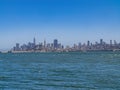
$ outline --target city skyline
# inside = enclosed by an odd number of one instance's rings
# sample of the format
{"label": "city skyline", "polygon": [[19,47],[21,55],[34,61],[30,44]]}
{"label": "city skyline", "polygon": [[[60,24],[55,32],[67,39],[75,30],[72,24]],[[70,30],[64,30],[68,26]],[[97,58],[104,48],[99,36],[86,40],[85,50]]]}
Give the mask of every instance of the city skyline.
{"label": "city skyline", "polygon": [[56,38],[51,41],[52,42],[47,42],[47,40],[45,39],[42,41],[38,41],[36,37],[35,37],[30,41],[29,41],[22,43],[16,42],[15,44],[19,43],[19,45],[22,44],[20,45],[24,44],[33,43],[34,45],[42,43],[43,44],[52,43],[57,42],[58,44],[58,40],[60,43],[60,44],[62,44],[65,46],[72,46],[71,47],[75,44],[79,44],[79,43],[83,44],[88,45],[88,41],[90,44],[93,44],[100,43],[98,44],[102,43],[115,45],[113,44],[120,44],[120,41],[114,40],[105,41],[103,38],[101,38],[96,41],[92,41],[88,40],[84,42],[79,41],[79,42],[76,43],[74,42],[73,41],[71,45],[69,44],[64,44],[61,42],[59,40],[59,39]]}
{"label": "city skyline", "polygon": [[25,44],[16,43],[16,45],[10,50],[8,51],[11,52],[15,53],[30,52],[64,52],[79,51],[120,51],[120,42],[118,42],[115,40],[110,40],[109,43],[106,42],[102,39],[100,39],[99,41],[95,41],[93,44],[92,42],[88,40],[85,44],[85,41],[84,43],[78,42],[80,43],[74,43],[71,47],[70,45],[66,45],[66,46],[60,42],[59,41],[58,39],[54,39],[53,42],[48,43],[45,39],[43,42],[41,42],[37,43],[36,40],[36,38],[34,37],[32,42],[24,43]]}
{"label": "city skyline", "polygon": [[89,40],[93,42],[97,41],[102,38],[107,42],[109,43],[109,40],[115,40],[119,42],[120,36],[119,37],[120,29],[120,1],[116,0],[64,0],[41,0],[37,1],[31,0],[11,0],[13,1],[5,0],[0,0],[0,43],[0,50],[9,50],[14,44],[18,42],[21,43],[21,44],[32,40],[33,36],[34,37],[38,38],[36,42],[42,42],[45,38],[47,42],[52,42],[53,39],[56,38],[63,44],[66,45],[71,45],[75,43],[83,42],[87,42]]}

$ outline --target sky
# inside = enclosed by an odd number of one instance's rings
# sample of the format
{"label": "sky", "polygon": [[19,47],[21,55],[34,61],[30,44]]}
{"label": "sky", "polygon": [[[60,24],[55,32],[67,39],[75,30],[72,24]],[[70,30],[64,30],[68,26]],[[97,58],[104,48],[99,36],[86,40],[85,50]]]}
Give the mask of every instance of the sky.
{"label": "sky", "polygon": [[44,38],[47,42],[53,42],[53,39],[58,39],[62,44],[66,45],[70,45],[76,43],[82,42],[87,42],[88,39],[92,42],[99,41],[99,39],[103,38],[105,42],[109,42],[109,40],[116,40],[120,43],[120,0],[0,0],[0,50],[3,50],[10,49],[17,43],[23,44],[24,43],[32,42],[33,38],[35,37],[37,43],[42,42],[43,42]]}

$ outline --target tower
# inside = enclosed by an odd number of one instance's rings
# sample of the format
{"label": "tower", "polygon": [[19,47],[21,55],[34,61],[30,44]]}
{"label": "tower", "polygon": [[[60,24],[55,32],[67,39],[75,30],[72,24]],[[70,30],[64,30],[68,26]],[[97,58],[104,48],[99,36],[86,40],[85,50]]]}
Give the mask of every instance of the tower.
{"label": "tower", "polygon": [[44,38],[44,48],[46,48],[46,40]]}
{"label": "tower", "polygon": [[20,48],[19,45],[20,47],[19,43],[16,43],[16,51],[19,51],[20,49]]}
{"label": "tower", "polygon": [[100,45],[103,45],[103,39],[100,39]]}
{"label": "tower", "polygon": [[87,46],[90,46],[90,41],[87,41]]}
{"label": "tower", "polygon": [[110,40],[110,44],[112,47],[112,40]]}
{"label": "tower", "polygon": [[36,45],[36,40],[34,36],[33,40],[33,44]]}
{"label": "tower", "polygon": [[54,39],[53,45],[55,49],[58,48],[58,40],[56,39]]}

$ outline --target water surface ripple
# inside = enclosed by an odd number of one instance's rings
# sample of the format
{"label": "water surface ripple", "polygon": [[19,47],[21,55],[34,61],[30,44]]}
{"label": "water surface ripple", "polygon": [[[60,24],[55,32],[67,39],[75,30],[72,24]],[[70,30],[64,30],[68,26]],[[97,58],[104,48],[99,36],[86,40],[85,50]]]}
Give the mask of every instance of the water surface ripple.
{"label": "water surface ripple", "polygon": [[86,53],[78,52],[71,52],[69,53],[31,53],[11,54],[12,53],[6,54],[0,54],[0,90],[50,90],[120,90],[120,52],[84,52]]}

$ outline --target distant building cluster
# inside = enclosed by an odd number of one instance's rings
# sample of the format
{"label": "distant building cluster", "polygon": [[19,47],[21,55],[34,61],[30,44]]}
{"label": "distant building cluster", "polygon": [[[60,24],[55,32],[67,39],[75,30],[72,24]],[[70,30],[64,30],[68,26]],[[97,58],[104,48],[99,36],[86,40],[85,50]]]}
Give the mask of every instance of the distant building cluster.
{"label": "distant building cluster", "polygon": [[105,50],[109,51],[120,50],[120,43],[117,43],[116,40],[112,41],[111,39],[110,42],[111,43],[107,43],[102,39],[101,38],[99,42],[95,42],[94,44],[89,41],[86,42],[88,43],[83,43],[83,44],[81,43],[75,44],[72,46],[65,46],[67,47],[63,46],[60,42],[59,44],[57,39],[55,39],[54,38],[53,43],[47,43],[45,39],[43,43],[36,44],[36,40],[34,37],[33,42],[29,42],[28,44],[24,44],[20,46],[20,44],[18,43],[15,44],[17,45],[13,47],[12,52],[34,52],[32,51],[37,52],[62,52],[77,51],[107,51]]}
{"label": "distant building cluster", "polygon": [[24,44],[20,46],[20,44],[18,43],[15,44],[17,45],[13,47],[12,51],[26,51],[30,52],[33,51],[40,52],[44,52],[57,51],[63,51],[64,47],[63,44],[62,46],[60,42],[59,44],[57,39],[54,39],[53,43],[46,43],[46,41],[45,39],[43,43],[36,44],[36,40],[34,37],[33,42],[29,42],[28,44]]}

